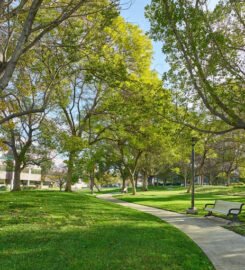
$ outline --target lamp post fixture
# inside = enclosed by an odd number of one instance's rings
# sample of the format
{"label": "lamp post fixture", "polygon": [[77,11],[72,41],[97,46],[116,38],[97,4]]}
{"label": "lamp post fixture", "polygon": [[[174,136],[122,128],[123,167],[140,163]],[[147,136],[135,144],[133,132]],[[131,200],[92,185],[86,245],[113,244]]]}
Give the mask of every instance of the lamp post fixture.
{"label": "lamp post fixture", "polygon": [[198,140],[196,137],[192,137],[192,181],[191,198],[191,208],[188,208],[186,212],[188,214],[197,214],[198,212],[196,207],[195,209],[195,145]]}

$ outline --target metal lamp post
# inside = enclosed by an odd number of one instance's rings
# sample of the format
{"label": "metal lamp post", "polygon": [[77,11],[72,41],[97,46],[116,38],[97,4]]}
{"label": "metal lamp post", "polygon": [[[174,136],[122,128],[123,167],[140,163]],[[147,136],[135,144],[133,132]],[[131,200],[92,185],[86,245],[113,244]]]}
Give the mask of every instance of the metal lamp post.
{"label": "metal lamp post", "polygon": [[188,208],[186,212],[188,213],[186,214],[197,214],[197,208],[195,208],[195,145],[198,139],[196,137],[192,137],[192,181],[191,198],[191,208]]}

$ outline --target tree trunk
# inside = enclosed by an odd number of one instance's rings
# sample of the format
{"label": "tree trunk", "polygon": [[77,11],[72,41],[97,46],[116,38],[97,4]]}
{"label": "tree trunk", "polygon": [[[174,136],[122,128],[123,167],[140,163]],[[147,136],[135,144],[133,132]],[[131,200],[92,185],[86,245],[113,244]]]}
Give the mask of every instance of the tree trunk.
{"label": "tree trunk", "polygon": [[72,178],[73,168],[74,157],[74,153],[72,152],[70,152],[69,155],[68,165],[67,178],[65,190],[65,192],[69,192],[73,191],[71,189]]}
{"label": "tree trunk", "polygon": [[184,187],[187,187],[187,177],[188,176],[184,175]]}
{"label": "tree trunk", "polygon": [[94,183],[94,185],[96,188],[98,192],[102,192],[101,191],[98,185]]}
{"label": "tree trunk", "polygon": [[203,187],[204,183],[204,175],[202,173],[201,178],[201,184]]}
{"label": "tree trunk", "polygon": [[40,189],[44,188],[43,187],[43,186],[45,179],[45,175],[42,171],[41,173],[41,178],[40,185]]}
{"label": "tree trunk", "polygon": [[126,187],[126,180],[123,176],[122,181],[122,185],[121,192],[125,192],[124,191]]}
{"label": "tree trunk", "polygon": [[146,172],[144,172],[143,177],[143,183],[142,190],[144,191],[148,191],[148,178]]}
{"label": "tree trunk", "polygon": [[192,188],[192,184],[190,183],[187,190],[187,193],[191,193],[190,192]]}
{"label": "tree trunk", "polygon": [[94,188],[95,184],[94,179],[94,171],[92,172],[90,172],[90,189],[92,195],[94,192]]}
{"label": "tree trunk", "polygon": [[152,186],[152,184],[150,176],[149,175],[147,179],[148,185],[148,186]]}
{"label": "tree trunk", "polygon": [[188,174],[188,170],[185,166],[183,170],[185,172],[183,173],[184,179],[184,187],[187,187]]}
{"label": "tree trunk", "polygon": [[134,175],[132,175],[130,176],[130,180],[132,187],[132,195],[136,195],[136,191],[135,182]]}
{"label": "tree trunk", "polygon": [[62,189],[62,185],[63,184],[59,183],[59,190],[61,193]]}
{"label": "tree trunk", "polygon": [[21,162],[19,161],[15,161],[14,174],[14,178],[13,187],[12,191],[20,191],[21,189],[20,185],[21,181],[20,183],[21,166]]}
{"label": "tree trunk", "polygon": [[209,175],[209,185],[212,185],[213,183],[213,177],[211,173]]}
{"label": "tree trunk", "polygon": [[231,173],[229,172],[226,173],[227,179],[227,185],[229,186],[231,183]]}

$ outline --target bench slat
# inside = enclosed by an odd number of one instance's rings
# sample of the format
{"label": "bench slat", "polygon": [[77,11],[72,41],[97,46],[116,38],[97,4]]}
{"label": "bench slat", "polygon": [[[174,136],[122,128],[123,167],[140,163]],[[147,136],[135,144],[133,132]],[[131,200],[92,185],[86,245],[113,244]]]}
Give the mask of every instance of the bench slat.
{"label": "bench slat", "polygon": [[215,207],[228,209],[229,207],[229,209],[234,208],[240,208],[242,204],[243,203],[235,202],[231,202],[220,200],[216,200],[215,205]]}
{"label": "bench slat", "polygon": [[220,209],[217,210],[216,208],[205,208],[206,211],[214,212],[221,213],[227,215],[229,211],[230,210],[227,211]]}
{"label": "bench slat", "polygon": [[[231,202],[220,200],[216,200],[214,205],[213,208],[209,207],[207,207],[204,209],[210,212],[215,212],[224,214],[228,215],[229,214],[239,214],[240,212],[241,206],[242,208],[243,203],[235,202]],[[235,210],[230,210],[233,209]]]}

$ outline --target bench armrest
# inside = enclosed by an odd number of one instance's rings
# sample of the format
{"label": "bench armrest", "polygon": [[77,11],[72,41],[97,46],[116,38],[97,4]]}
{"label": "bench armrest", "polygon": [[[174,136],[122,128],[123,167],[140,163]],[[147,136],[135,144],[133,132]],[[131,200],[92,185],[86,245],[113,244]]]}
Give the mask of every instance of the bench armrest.
{"label": "bench armrest", "polygon": [[238,214],[240,214],[242,210],[242,208],[244,204],[242,204],[240,208],[233,208],[229,209],[228,215],[233,214],[231,212],[234,210],[238,211]]}
{"label": "bench armrest", "polygon": [[204,209],[205,208],[208,206],[214,206],[216,204],[205,204],[205,205]]}

